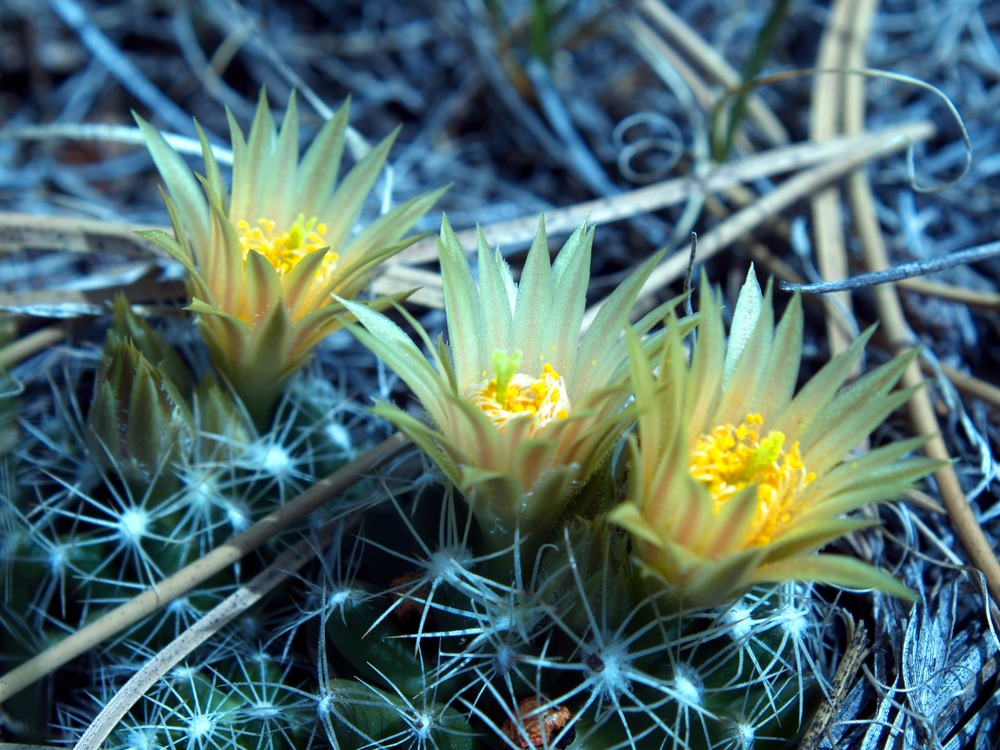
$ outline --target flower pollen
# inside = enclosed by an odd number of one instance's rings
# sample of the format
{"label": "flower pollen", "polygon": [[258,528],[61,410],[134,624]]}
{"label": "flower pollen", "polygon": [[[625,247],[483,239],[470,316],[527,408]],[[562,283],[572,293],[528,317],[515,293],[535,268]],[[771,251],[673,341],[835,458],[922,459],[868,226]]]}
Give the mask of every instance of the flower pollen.
{"label": "flower pollen", "polygon": [[745,416],[745,423],[736,428],[730,424],[719,426],[697,440],[691,453],[689,468],[692,477],[706,486],[713,499],[713,510],[716,514],[730,498],[749,485],[756,485],[758,501],[756,519],[745,540],[745,547],[763,546],[770,543],[780,531],[784,529],[798,511],[797,504],[801,489],[815,478],[815,474],[806,470],[802,460],[798,442],[793,443],[788,451],[784,450],[785,434],[773,430],[762,438],[758,429],[764,423],[761,414],[752,413]]}
{"label": "flower pollen", "polygon": [[[315,251],[328,246],[325,237],[327,226],[315,217],[306,220],[304,214],[299,214],[295,223],[286,231],[276,233],[277,223],[268,218],[260,218],[253,227],[247,220],[240,220],[235,224],[245,258],[251,250],[263,254],[279,273],[283,275],[288,272],[305,256]],[[327,272],[338,259],[338,254],[330,252],[325,259],[324,268]]]}
{"label": "flower pollen", "polygon": [[470,397],[471,402],[494,422],[501,432],[513,418],[528,416],[533,419],[529,431],[529,437],[535,437],[543,428],[556,419],[565,419],[569,416],[570,405],[565,382],[549,363],[543,365],[541,374],[536,379],[518,371],[522,352],[516,351],[511,355],[498,350],[494,355],[494,371],[497,377],[473,387]]}

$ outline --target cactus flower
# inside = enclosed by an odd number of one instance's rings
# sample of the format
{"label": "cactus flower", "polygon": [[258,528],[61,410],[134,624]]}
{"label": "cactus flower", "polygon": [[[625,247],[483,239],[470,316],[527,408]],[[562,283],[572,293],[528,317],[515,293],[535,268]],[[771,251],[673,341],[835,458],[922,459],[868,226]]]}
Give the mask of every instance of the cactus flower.
{"label": "cactus flower", "polygon": [[[347,103],[322,128],[303,157],[299,159],[297,103],[292,95],[280,130],[276,130],[263,90],[247,140],[230,113],[233,160],[232,190],[227,190],[205,135],[198,126],[206,172],[197,178],[152,125],[137,117],[149,150],[166,185],[165,198],[175,237],[159,231],[142,232],[186,266],[192,309],[195,313],[214,364],[240,396],[259,425],[265,424],[287,378],[305,363],[316,344],[340,325],[337,317],[344,309],[331,295],[354,297],[367,283],[377,265],[409,244],[401,238],[438,198],[440,191],[426,193],[407,201],[356,234],[350,233],[387,157],[395,132],[376,146],[337,184],[349,107]],[[372,304],[385,307],[394,300],[385,297]]]}
{"label": "cactus flower", "polygon": [[637,558],[646,571],[661,578],[683,606],[707,606],[732,599],[753,584],[789,580],[809,580],[856,588],[878,588],[903,597],[909,594],[898,580],[852,557],[815,552],[827,542],[878,522],[842,516],[875,502],[895,498],[938,465],[925,458],[902,458],[921,444],[920,438],[887,444],[859,457],[847,455],[912,395],[913,389],[892,390],[914,355],[899,356],[842,389],[843,384],[874,329],[870,329],[827,364],[795,395],[802,345],[802,311],[797,295],[775,329],[770,287],[763,297],[752,270],[738,300],[728,343],[723,325],[720,300],[703,281],[697,341],[689,361],[676,325],[669,325],[661,357],[651,363],[633,339],[632,379],[639,411],[636,436],[631,441],[631,461],[626,501],[611,511],[608,519],[630,531]]}
{"label": "cactus flower", "polygon": [[[594,228],[579,227],[551,263],[544,225],[540,223],[518,284],[500,254],[493,252],[479,233],[477,286],[464,251],[445,217],[439,243],[449,342],[435,348],[422,328],[411,320],[430,352],[430,362],[404,332],[384,316],[360,305],[344,302],[362,325],[350,327],[356,336],[407,383],[427,413],[429,424],[389,404],[376,408],[433,459],[470,502],[482,530],[497,546],[508,542],[515,528],[545,537],[579,487],[605,459],[629,423],[631,413],[623,410],[628,398],[627,345],[622,334],[637,293],[660,256],[652,257],[624,281],[602,308],[591,327],[581,336]],[[645,316],[637,325],[639,333],[647,333],[675,303],[669,302]]]}

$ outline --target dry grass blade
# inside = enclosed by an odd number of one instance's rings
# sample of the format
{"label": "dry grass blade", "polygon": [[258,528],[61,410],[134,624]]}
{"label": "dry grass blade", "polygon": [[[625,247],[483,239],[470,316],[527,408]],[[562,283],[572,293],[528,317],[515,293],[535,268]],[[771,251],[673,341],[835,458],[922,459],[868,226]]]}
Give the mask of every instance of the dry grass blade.
{"label": "dry grass blade", "polygon": [[942,363],[941,371],[960,391],[974,398],[980,399],[996,409],[1000,409],[1000,388],[981,379],[966,374]]}
{"label": "dry grass blade", "polygon": [[[792,144],[717,166],[704,176],[689,175],[661,182],[608,198],[584,202],[562,209],[556,209],[545,214],[546,228],[550,236],[568,234],[586,220],[598,225],[617,221],[682,203],[696,193],[714,193],[761,178],[805,169],[818,164],[838,164],[850,159],[865,159],[876,155],[888,144],[897,144],[892,151],[929,138],[932,132],[928,122],[914,122],[858,137],[841,137],[818,143]],[[535,235],[539,216],[533,215],[483,226],[483,231],[489,239],[507,249],[526,247]],[[433,261],[437,256],[437,239],[430,236],[399,254],[398,260],[413,265]],[[465,248],[475,247],[476,229],[469,229],[456,233]],[[386,273],[392,276],[394,265],[390,264]],[[839,169],[831,180],[843,174]]]}
{"label": "dry grass blade", "polygon": [[40,216],[18,213],[0,212],[0,254],[22,248],[91,254],[107,254],[128,257],[165,257],[164,253],[153,243],[135,235],[136,228],[125,225],[91,219],[57,216]]}
{"label": "dry grass blade", "polygon": [[[713,256],[796,201],[811,194],[860,166],[870,159],[891,154],[907,148],[914,142],[931,137],[935,130],[929,122],[916,122],[905,127],[905,135],[901,130],[894,136],[882,136],[868,143],[866,148],[860,148],[842,159],[811,168],[787,180],[772,192],[734,214],[710,232],[700,236],[697,262],[703,262]],[[657,293],[668,284],[683,277],[688,265],[687,253],[677,253],[667,259],[653,271],[640,294],[640,299],[647,298]],[[588,309],[586,320],[591,322],[602,301]]]}
{"label": "dry grass blade", "polygon": [[1000,310],[1000,294],[973,290],[958,286],[936,282],[918,278],[912,278],[899,281],[899,286],[905,290],[926,296],[956,302],[969,307],[977,307],[989,310]]}
{"label": "dry grass blade", "polygon": [[19,337],[14,341],[0,348],[0,368],[7,369],[37,353],[55,345],[67,337],[69,330],[73,327],[74,321],[68,321],[65,325],[51,326],[40,329],[24,336]]}
{"label": "dry grass blade", "polygon": [[[848,268],[840,190],[833,185],[813,195],[811,202],[814,230],[813,235],[818,266],[824,278],[838,278],[848,274]],[[857,21],[855,0],[839,0],[834,5],[821,42],[817,66],[821,69],[836,69],[848,67],[847,60],[851,48],[858,45],[857,32],[854,25]],[[814,82],[812,104],[810,111],[810,135],[813,140],[821,141],[833,136],[840,130],[839,115],[843,106],[845,77],[834,75],[817,75]],[[831,354],[838,354],[850,344],[850,334],[828,317],[827,330]],[[845,292],[836,295],[834,302],[846,316],[853,317],[851,296]]]}
{"label": "dry grass blade", "polygon": [[97,619],[0,677],[0,704],[72,659],[188,592],[299,521],[336,495],[355,483],[364,475],[394,455],[406,445],[406,439],[397,433],[349,464],[315,484],[306,491],[213,551]]}

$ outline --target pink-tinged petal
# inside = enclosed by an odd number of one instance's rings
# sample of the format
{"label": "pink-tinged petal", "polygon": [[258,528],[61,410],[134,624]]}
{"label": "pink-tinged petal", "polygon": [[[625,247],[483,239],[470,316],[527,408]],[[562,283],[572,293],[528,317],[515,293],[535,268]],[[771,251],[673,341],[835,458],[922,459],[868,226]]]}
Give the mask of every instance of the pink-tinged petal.
{"label": "pink-tinged petal", "polygon": [[538,439],[529,439],[517,442],[514,446],[510,461],[511,474],[520,481],[523,488],[528,489],[532,488],[543,474],[556,463],[558,444],[553,441]]}
{"label": "pink-tinged petal", "polygon": [[757,513],[758,495],[756,486],[749,486],[724,503],[714,516],[704,542],[705,548],[698,551],[708,558],[717,558],[744,549]]}

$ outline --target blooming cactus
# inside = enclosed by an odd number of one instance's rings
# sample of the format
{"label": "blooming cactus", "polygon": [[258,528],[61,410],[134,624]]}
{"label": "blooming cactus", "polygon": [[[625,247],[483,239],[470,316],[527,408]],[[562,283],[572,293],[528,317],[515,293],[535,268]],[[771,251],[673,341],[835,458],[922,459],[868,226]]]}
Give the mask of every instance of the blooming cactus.
{"label": "blooming cactus", "polygon": [[728,344],[723,326],[720,299],[703,283],[697,341],[689,362],[676,326],[669,324],[662,355],[655,363],[644,357],[634,337],[632,374],[636,400],[641,409],[632,449],[627,501],[612,510],[608,518],[629,531],[643,567],[665,581],[681,603],[692,606],[717,604],[738,595],[751,584],[792,579],[818,581],[856,587],[876,587],[904,597],[909,593],[897,580],[851,557],[814,553],[823,545],[847,533],[873,525],[873,520],[844,518],[844,514],[878,501],[894,498],[938,465],[925,458],[901,458],[922,444],[919,438],[889,444],[858,457],[844,457],[913,394],[913,389],[892,390],[914,355],[900,356],[841,389],[873,328],[828,363],[793,397],[801,355],[803,313],[797,296],[775,329],[770,290],[763,297],[752,270],[738,300]]}
{"label": "blooming cactus", "polygon": [[[653,256],[625,281],[600,310],[592,326],[581,336],[594,228],[579,227],[551,264],[544,225],[540,224],[518,285],[499,253],[493,253],[480,232],[478,252],[478,287],[457,237],[445,218],[439,244],[449,341],[435,349],[424,331],[411,319],[431,353],[429,362],[401,329],[382,315],[363,306],[344,301],[363,327],[351,326],[354,333],[408,384],[429,416],[429,424],[385,403],[377,409],[433,458],[469,501],[483,531],[499,545],[507,542],[516,528],[545,536],[584,480],[600,465],[630,422],[631,412],[625,411],[628,349],[622,333],[637,293],[660,256]],[[645,334],[675,303],[670,301],[637,322],[637,330]]]}
{"label": "blooming cactus", "polygon": [[[377,265],[407,245],[401,238],[435,201],[441,191],[428,192],[405,202],[352,237],[351,231],[385,161],[396,134],[381,141],[337,184],[350,105],[346,104],[322,128],[300,162],[296,100],[292,95],[280,131],[276,129],[263,91],[247,140],[230,113],[233,160],[232,190],[228,192],[205,136],[199,126],[206,176],[197,178],[152,125],[136,117],[166,187],[165,198],[175,237],[159,231],[143,232],[185,265],[194,310],[214,363],[238,393],[259,424],[266,421],[287,377],[305,364],[313,347],[340,324],[336,316],[344,310],[331,296],[352,297],[365,286]],[[387,306],[393,299],[384,297],[373,304]]]}

